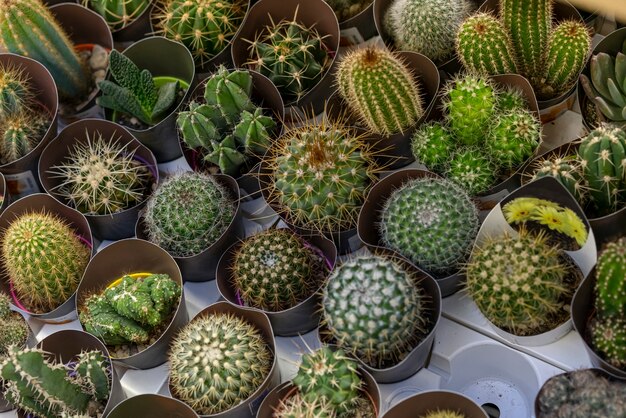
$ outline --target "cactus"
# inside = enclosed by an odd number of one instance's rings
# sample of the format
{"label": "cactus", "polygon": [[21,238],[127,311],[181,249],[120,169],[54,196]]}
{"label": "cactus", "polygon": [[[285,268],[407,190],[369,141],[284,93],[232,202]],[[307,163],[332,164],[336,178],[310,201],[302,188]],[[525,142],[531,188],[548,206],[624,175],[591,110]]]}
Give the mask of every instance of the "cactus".
{"label": "cactus", "polygon": [[430,170],[439,172],[443,170],[448,162],[450,156],[454,150],[454,139],[448,131],[447,127],[439,122],[430,122],[421,125],[414,133],[411,140],[411,147],[413,156],[421,163],[427,166]]}
{"label": "cactus", "polygon": [[413,349],[428,327],[428,320],[425,315],[426,305],[424,293],[415,283],[415,277],[403,266],[396,261],[378,256],[363,255],[354,257],[333,270],[323,290],[323,322],[329,334],[335,341],[338,346],[353,354],[371,367],[383,368],[395,363]]}
{"label": "cactus", "polygon": [[383,205],[379,227],[381,237],[385,246],[397,251],[421,268],[438,275],[443,275],[454,272],[467,258],[480,224],[476,207],[465,192],[459,187],[446,179],[424,177],[410,180],[394,191]]}
{"label": "cactus", "polygon": [[559,181],[580,204],[584,206],[587,200],[587,187],[582,175],[582,167],[576,156],[567,156],[542,159],[534,163],[533,170],[531,174],[530,181],[545,177],[552,177]]}
{"label": "cactus", "polygon": [[171,345],[169,354],[170,368],[170,386],[175,397],[186,403],[200,415],[211,415],[220,413],[238,405],[252,395],[261,385],[268,375],[272,366],[273,355],[259,330],[241,318],[229,313],[211,313],[205,316],[197,317],[182,329]]}
{"label": "cactus", "polygon": [[595,287],[596,295],[596,300],[595,305],[598,309],[601,316],[626,316],[626,283],[624,279],[626,276],[626,238],[622,238],[616,241],[608,243],[598,258],[596,266],[596,283]]}
{"label": "cactus", "polygon": [[50,72],[57,86],[60,98],[64,100],[73,99],[79,99],[86,95],[90,86],[90,77],[87,67],[77,54],[69,38],[52,15],[40,0],[0,0],[0,46],[10,52],[29,57],[43,64]]}
{"label": "cactus", "polygon": [[90,215],[108,215],[126,210],[143,202],[151,191],[150,186],[155,179],[147,166],[135,157],[136,149],[131,149],[131,144],[122,145],[116,137],[118,133],[113,133],[110,139],[104,139],[102,135],[97,131],[91,136],[85,131],[86,143],[76,143],[61,164],[51,167],[47,173],[52,177],[60,178],[60,183],[51,190],[67,201],[82,213]]}
{"label": "cactus", "polygon": [[487,13],[477,13],[464,21],[458,30],[456,44],[456,51],[464,67],[472,71],[489,74],[504,74],[517,72],[517,66],[512,51],[511,39],[505,29],[497,18]]}
{"label": "cactus", "polygon": [[486,192],[495,183],[494,168],[493,163],[489,157],[484,155],[484,152],[478,149],[461,147],[451,156],[449,166],[446,172],[446,177],[456,183],[468,193],[473,196]]}
{"label": "cactus", "polygon": [[0,164],[7,164],[16,161],[31,152],[40,142],[43,138],[50,124],[50,119],[48,115],[44,113],[22,111],[0,119]]}
{"label": "cactus", "polygon": [[340,62],[337,73],[337,83],[339,92],[355,115],[373,132],[384,135],[391,135],[399,132],[403,132],[415,124],[422,116],[424,111],[420,96],[420,89],[413,77],[412,72],[401,58],[381,47],[370,47],[363,49],[356,49],[346,55]]}
{"label": "cactus", "polygon": [[102,412],[110,391],[110,363],[99,351],[85,352],[78,355],[76,361],[66,365],[51,361],[46,353],[39,349],[33,348],[20,349],[11,347],[7,356],[0,365],[0,375],[4,383],[4,394],[7,400],[25,412],[41,418],[55,418],[61,416],[87,415],[92,416]]}
{"label": "cactus", "polygon": [[609,120],[615,122],[626,122],[626,42],[623,47],[622,52],[618,52],[615,57],[606,53],[599,53],[593,56],[590,61],[590,72],[591,80],[585,75],[581,73],[580,80],[581,84],[587,96],[596,106],[599,111]]}
{"label": "cactus", "polygon": [[560,322],[573,292],[573,288],[566,283],[569,275],[573,274],[569,265],[563,260],[559,249],[546,244],[546,234],[531,235],[522,228],[517,236],[506,235],[488,239],[479,247],[475,248],[465,271],[467,279],[466,286],[467,291],[485,317],[496,326],[518,335],[534,335],[548,330]]}
{"label": "cactus", "polygon": [[137,19],[148,7],[151,3],[151,0],[82,0],[83,6],[91,8],[103,17],[112,31],[123,29]]}
{"label": "cactus", "polygon": [[202,67],[228,46],[242,22],[247,10],[247,0],[167,0],[162,2],[154,16],[156,23],[156,33],[182,43],[191,51],[197,67]]}
{"label": "cactus", "polygon": [[503,89],[500,89],[497,93],[496,113],[506,113],[512,111],[516,111],[520,109],[527,109],[527,102],[521,90],[516,87],[510,86]]}
{"label": "cactus", "polygon": [[297,21],[298,8],[296,8],[294,18],[290,20],[284,19],[275,24],[270,16],[271,23],[260,30],[254,40],[249,40],[249,59],[244,65],[268,77],[277,87],[286,102],[290,100],[298,101],[320,81],[332,63],[332,58],[324,42],[325,36],[320,35],[314,26],[307,27]]}
{"label": "cactus", "polygon": [[85,245],[66,221],[53,214],[42,212],[32,212],[17,216],[4,232],[2,239],[2,261],[18,299],[33,313],[44,313],[53,310],[64,302],[75,292],[90,257],[91,250]]}
{"label": "cactus", "polygon": [[110,71],[114,81],[103,80],[98,83],[98,87],[102,90],[103,95],[97,98],[97,103],[104,108],[134,117],[146,125],[151,126],[159,122],[169,114],[172,107],[176,102],[179,85],[179,81],[166,82],[158,88],[151,74],[147,69],[140,70],[131,60],[121,53],[113,50],[110,55]]}
{"label": "cactus", "polygon": [[248,305],[270,311],[281,311],[292,307],[312,295],[321,283],[327,272],[324,260],[308,247],[307,243],[289,230],[283,229],[271,229],[248,238],[244,241],[234,256],[232,270],[233,282],[242,300]]}
{"label": "cactus", "polygon": [[323,0],[331,6],[337,17],[339,22],[343,22],[355,16],[360,13],[364,10],[371,4],[372,4],[372,0]]}
{"label": "cactus", "polygon": [[541,138],[541,123],[530,110],[518,109],[498,116],[493,123],[487,139],[487,146],[491,155],[497,158],[498,164],[501,167],[508,170],[514,170],[531,157],[539,145]]}
{"label": "cactus", "polygon": [[400,50],[420,53],[435,61],[440,62],[452,55],[454,51],[454,43],[456,31],[471,8],[471,4],[466,0],[394,0],[388,8],[383,20],[383,27],[393,40],[396,47]]}
{"label": "cactus", "polygon": [[277,418],[333,418],[336,416],[336,412],[328,402],[316,399],[310,402],[304,400],[302,396],[298,393],[285,399],[281,399],[279,405],[276,409],[273,416]]}
{"label": "cactus", "polygon": [[626,369],[626,319],[620,316],[612,317],[613,316],[605,317],[602,316],[594,318],[590,325],[590,329],[592,346],[597,353],[607,362],[617,368]]}
{"label": "cactus", "polygon": [[6,294],[2,293],[0,296],[0,358],[4,357],[8,353],[9,347],[14,346],[18,348],[23,348],[26,344],[29,333],[29,327],[24,318],[18,313],[10,310],[10,297]]}
{"label": "cactus", "polygon": [[421,416],[423,418],[466,418],[466,415],[451,410],[445,409],[443,410],[439,410],[432,412],[430,412],[425,415]]}
{"label": "cactus", "polygon": [[148,200],[143,220],[149,240],[163,248],[175,257],[184,257],[196,255],[212,245],[224,232],[234,218],[237,209],[228,191],[212,177],[201,173],[182,172],[168,178],[162,183]]}
{"label": "cactus", "polygon": [[10,64],[6,64],[0,63],[0,120],[21,112],[27,109],[32,108],[34,104],[35,94],[30,83],[30,78],[26,73],[24,68]]}

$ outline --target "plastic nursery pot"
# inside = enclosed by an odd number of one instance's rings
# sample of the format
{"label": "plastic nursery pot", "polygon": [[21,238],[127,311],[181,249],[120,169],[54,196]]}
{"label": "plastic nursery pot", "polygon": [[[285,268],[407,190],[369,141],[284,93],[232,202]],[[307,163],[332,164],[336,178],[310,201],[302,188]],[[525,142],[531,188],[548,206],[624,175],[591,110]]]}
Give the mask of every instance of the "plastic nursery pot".
{"label": "plastic nursery pot", "polygon": [[[200,415],[201,418],[209,417],[222,418],[255,418],[261,402],[266,395],[275,387],[280,384],[280,371],[278,365],[275,342],[272,327],[270,322],[266,315],[257,310],[235,306],[227,302],[217,302],[200,311],[191,321],[192,322],[202,317],[212,314],[229,314],[237,316],[241,318],[259,330],[265,341],[273,354],[273,358],[272,365],[266,378],[256,391],[247,399],[236,406],[220,413],[212,415]],[[172,397],[176,399],[176,394],[168,377],[168,386]]]}
{"label": "plastic nursery pot", "polygon": [[[113,41],[111,32],[105,20],[98,14],[78,4],[68,3],[62,3],[50,7],[51,12],[68,35],[72,43],[77,47],[84,45],[89,49],[93,48],[93,45],[98,45],[109,51],[113,48]],[[60,113],[59,117],[62,124],[66,125],[80,119],[92,117],[101,117],[102,113],[102,109],[95,103],[95,98],[99,92],[99,88],[95,85],[88,98],[76,107],[70,109],[66,109],[66,113]],[[63,107],[59,110],[64,110]]]}
{"label": "plastic nursery pot", "polygon": [[357,45],[363,43],[378,34],[377,28],[374,23],[373,9],[374,5],[374,1],[372,0],[370,4],[360,12],[346,20],[339,21],[340,35],[340,45],[343,47]]}
{"label": "plastic nursery pot", "polygon": [[[426,177],[439,178],[437,174],[428,171],[416,169],[403,169],[386,176],[374,185],[367,196],[359,215],[357,228],[359,237],[368,247],[374,250],[385,248],[378,226],[380,222],[380,215],[386,201],[395,190],[408,181],[413,179]],[[464,276],[460,271],[458,271],[448,276],[435,279],[441,290],[442,297],[446,297],[460,290]]]}
{"label": "plastic nursery pot", "polygon": [[[270,311],[259,309],[268,316],[276,336],[295,336],[303,334],[316,328],[319,322],[320,314],[319,306],[321,295],[319,291],[324,283],[320,283],[314,293],[304,300],[289,309],[278,311]],[[241,306],[245,306],[239,295],[234,283],[232,271],[235,255],[242,246],[242,242],[238,242],[229,248],[222,256],[217,266],[216,283],[221,296],[229,302]],[[303,237],[310,248],[323,257],[323,261],[330,271],[335,264],[337,251],[332,242],[318,235]]]}
{"label": "plastic nursery pot", "polygon": [[[220,174],[214,176],[215,180],[226,189],[237,206],[235,214],[231,222],[219,238],[210,246],[201,252],[195,255],[186,257],[179,257],[173,256],[173,258],[180,268],[182,275],[184,281],[199,282],[211,280],[215,278],[216,270],[219,259],[224,252],[242,236],[241,223],[240,193],[236,181],[230,176]],[[144,220],[141,214],[135,226],[135,232],[137,238],[149,241]]]}
{"label": "plastic nursery pot", "polygon": [[[155,78],[177,79],[181,84],[181,88],[185,90],[183,97],[177,100],[168,116],[156,124],[145,129],[136,129],[125,126],[133,135],[154,154],[158,163],[171,161],[180,157],[181,153],[177,138],[176,117],[181,104],[184,103],[190,91],[190,86],[194,78],[195,70],[193,58],[190,51],[182,44],[157,35],[140,40],[124,50],[123,54],[127,57],[141,70],[147,69]],[[105,109],[106,119],[116,121],[116,115],[109,109]],[[112,78],[110,72],[106,79]]]}
{"label": "plastic nursery pot", "polygon": [[[92,255],[95,254],[95,247],[93,243],[92,234],[88,222],[81,213],[62,204],[47,194],[37,193],[20,199],[10,204],[0,216],[0,241],[3,239],[7,229],[14,220],[20,216],[35,212],[44,212],[58,216],[68,223],[80,239],[91,251]],[[63,323],[68,322],[66,316],[73,313],[75,305],[75,292],[67,300],[51,311],[43,313],[31,313],[18,299],[13,290],[5,268],[3,267],[0,273],[0,290],[10,296],[13,304],[17,307],[19,312],[27,314],[43,322],[52,323]]]}
{"label": "plastic nursery pot", "polygon": [[186,404],[176,399],[157,394],[140,394],[127,399],[118,404],[109,414],[106,418],[129,418],[127,417],[140,418],[166,417],[179,418],[198,418],[198,415]]}
{"label": "plastic nursery pot", "polygon": [[300,111],[295,108],[311,108],[316,115],[324,109],[324,100],[333,89],[334,75],[336,64],[335,56],[338,50],[340,37],[337,19],[331,7],[323,0],[302,0],[286,2],[282,0],[259,0],[249,10],[239,31],[233,39],[231,48],[232,58],[235,67],[244,67],[249,58],[248,50],[250,45],[249,40],[254,40],[263,32],[266,25],[271,25],[272,21],[276,24],[283,19],[292,20],[297,12],[297,21],[306,27],[314,27],[324,37],[324,44],[332,59],[331,64],[320,81],[297,101],[284,102],[288,112],[293,109],[299,115]]}
{"label": "plastic nursery pot", "polygon": [[85,119],[67,126],[43,152],[39,162],[39,177],[45,191],[63,204],[72,207],[71,201],[59,194],[58,189],[63,183],[63,178],[47,173],[50,169],[67,161],[70,153],[78,146],[86,146],[90,138],[94,138],[99,132],[106,141],[113,139],[122,146],[126,146],[128,150],[135,150],[135,158],[146,166],[152,174],[152,182],[147,188],[144,201],[122,211],[107,215],[99,215],[85,214],[95,236],[102,240],[116,240],[133,236],[135,226],[139,212],[145,205],[145,200],[158,182],[159,176],[157,165],[154,155],[124,128],[117,124],[105,120],[93,119]]}
{"label": "plastic nursery pot", "polygon": [[140,352],[124,357],[114,357],[113,361],[130,368],[143,369],[153,368],[167,361],[168,345],[179,329],[187,323],[187,313],[184,301],[183,282],[179,267],[168,253],[156,245],[146,241],[132,238],[118,241],[106,247],[96,254],[88,265],[76,293],[76,310],[78,314],[89,296],[103,291],[116,280],[127,274],[139,272],[147,272],[157,274],[166,274],[181,287],[181,296],[171,317],[166,327],[156,341]]}
{"label": "plastic nursery pot", "polygon": [[387,411],[383,416],[385,418],[404,418],[409,416],[418,417],[426,417],[429,413],[441,410],[449,410],[460,414],[466,418],[489,418],[485,411],[476,403],[471,399],[457,392],[444,390],[433,390],[419,393],[408,398],[404,399]]}
{"label": "plastic nursery pot", "polygon": [[[35,101],[42,105],[50,115],[51,119],[48,128],[38,144],[27,154],[19,159],[6,164],[0,165],[0,171],[6,179],[7,192],[15,198],[23,197],[28,194],[42,191],[37,174],[37,162],[43,150],[56,135],[58,120],[57,115],[59,103],[56,85],[49,71],[41,64],[33,59],[10,53],[0,53],[0,65],[6,67],[13,67],[22,68],[36,94]],[[8,196],[3,193],[6,201]]]}

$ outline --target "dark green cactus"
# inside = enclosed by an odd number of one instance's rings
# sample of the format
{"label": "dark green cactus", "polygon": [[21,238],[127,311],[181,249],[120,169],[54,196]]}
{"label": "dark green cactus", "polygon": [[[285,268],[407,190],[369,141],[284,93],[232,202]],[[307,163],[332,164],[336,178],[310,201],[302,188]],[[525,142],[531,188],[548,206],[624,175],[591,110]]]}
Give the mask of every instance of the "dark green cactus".
{"label": "dark green cactus", "polygon": [[511,111],[515,111],[521,109],[526,109],[528,104],[521,90],[518,87],[508,86],[507,87],[498,91],[497,96],[496,111],[500,113],[505,113]]}
{"label": "dark green cactus", "polygon": [[606,317],[602,316],[598,316],[591,322],[590,327],[592,347],[605,361],[617,368],[626,369],[626,318],[619,316],[612,316]]}
{"label": "dark green cactus", "polygon": [[82,0],[82,4],[93,9],[105,19],[111,30],[119,30],[124,28],[135,21],[148,7],[153,2],[150,0]]}
{"label": "dark green cactus", "polygon": [[14,114],[21,113],[25,110],[31,108],[34,103],[35,94],[30,83],[30,79],[24,68],[10,64],[6,64],[0,63],[0,120]]}
{"label": "dark green cactus", "polygon": [[29,327],[23,316],[16,312],[10,311],[10,298],[7,294],[3,293],[0,296],[0,359],[8,353],[9,347],[14,346],[18,348],[23,348],[27,341],[29,333]]}
{"label": "dark green cactus", "polygon": [[24,111],[12,114],[4,118],[0,117],[0,164],[7,164],[17,160],[23,157],[32,151],[40,142],[43,138],[51,122],[49,117],[46,113]]}
{"label": "dark green cactus", "polygon": [[439,122],[430,122],[421,125],[415,132],[412,137],[411,142],[412,152],[417,161],[427,166],[429,170],[440,172],[444,170],[456,145],[454,137],[449,133],[447,127]]}
{"label": "dark green cactus", "polygon": [[599,311],[599,315],[606,316],[626,316],[626,238],[622,238],[614,242],[609,243],[600,254],[596,266],[596,283],[595,287],[596,295],[596,300],[595,304]]}

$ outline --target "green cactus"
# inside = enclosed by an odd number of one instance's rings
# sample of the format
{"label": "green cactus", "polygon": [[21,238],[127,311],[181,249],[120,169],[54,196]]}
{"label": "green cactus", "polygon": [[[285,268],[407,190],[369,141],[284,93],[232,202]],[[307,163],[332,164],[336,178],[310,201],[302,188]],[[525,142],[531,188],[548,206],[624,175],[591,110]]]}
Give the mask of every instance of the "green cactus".
{"label": "green cactus", "polygon": [[445,179],[424,177],[410,180],[394,191],[383,205],[379,227],[381,237],[385,246],[398,252],[421,268],[441,276],[454,272],[467,259],[480,224],[476,207],[469,197],[460,187]]}
{"label": "green cactus", "polygon": [[271,229],[246,239],[234,256],[232,268],[233,282],[242,300],[248,305],[270,311],[281,311],[292,307],[312,295],[328,273],[323,259],[308,247],[307,243],[288,229]]}
{"label": "green cactus", "polygon": [[197,67],[203,67],[216,55],[227,47],[238,30],[247,11],[247,0],[165,0],[160,3],[153,17],[156,22],[156,33],[184,44],[192,53]]}
{"label": "green cactus", "polygon": [[464,67],[472,71],[489,74],[505,74],[517,72],[517,66],[512,51],[511,41],[507,32],[498,19],[491,14],[483,13],[478,13],[464,20],[457,33],[456,51]]}
{"label": "green cactus", "polygon": [[82,0],[83,6],[88,7],[94,10],[99,14],[104,17],[111,30],[119,30],[124,28],[135,21],[148,7],[153,2],[150,0]]}
{"label": "green cactus", "polygon": [[53,310],[64,302],[75,292],[90,257],[91,251],[76,234],[67,221],[51,213],[33,211],[16,217],[4,232],[2,239],[2,261],[17,296],[21,303],[34,313],[44,313]]}
{"label": "green cactus", "polygon": [[626,318],[619,316],[609,317],[598,316],[591,322],[590,327],[592,346],[597,353],[607,362],[617,368],[626,369]]}
{"label": "green cactus", "polygon": [[531,111],[523,109],[519,109],[499,115],[494,121],[487,138],[487,146],[490,154],[496,158],[499,166],[507,170],[514,170],[521,165],[529,158],[533,155],[541,140],[541,123],[538,119]]}
{"label": "green cactus", "polygon": [[323,290],[323,324],[338,346],[351,353],[372,367],[383,368],[395,363],[413,349],[428,327],[428,320],[425,315],[426,305],[424,293],[416,284],[413,275],[397,262],[380,256],[366,255],[354,257],[333,270]]}
{"label": "green cactus", "polygon": [[26,109],[32,108],[34,104],[35,94],[30,83],[30,78],[26,73],[24,68],[10,64],[6,64],[0,63],[0,120],[1,120],[11,115],[23,112]]}
{"label": "green cactus", "polygon": [[272,117],[263,115],[261,108],[256,108],[253,113],[244,110],[241,114],[241,119],[234,129],[233,134],[238,143],[242,144],[245,150],[248,155],[263,155],[271,145],[270,133],[276,128],[276,123]]}
{"label": "green cactus", "polygon": [[542,159],[535,162],[533,168],[530,179],[532,181],[545,177],[552,177],[559,181],[578,202],[583,206],[586,204],[588,196],[586,184],[582,174],[582,168],[579,160],[573,155],[560,157],[559,156]]}
{"label": "green cactus", "polygon": [[609,121],[618,122],[626,122],[626,43],[624,43],[622,51],[613,56],[602,52],[592,56],[590,63],[590,72],[591,80],[585,75],[581,73],[580,80],[581,84],[588,98],[595,104],[597,108]]}
{"label": "green cactus", "polygon": [[569,265],[563,260],[559,249],[546,244],[546,236],[542,233],[533,236],[521,228],[518,236],[505,235],[488,239],[474,250],[465,271],[467,279],[466,286],[467,291],[485,317],[496,326],[518,335],[534,335],[548,330],[560,323],[574,289],[565,282],[573,272]]}
{"label": "green cactus", "polygon": [[0,296],[0,359],[8,353],[9,347],[14,346],[18,348],[23,348],[26,344],[29,334],[29,327],[24,318],[18,313],[10,310],[10,297],[6,294],[2,293]]}
{"label": "green cactus", "polygon": [[371,4],[372,4],[372,0],[323,0],[331,6],[337,17],[339,22],[343,22],[351,18],[360,13],[364,10]]}
{"label": "green cactus", "polygon": [[454,43],[456,31],[472,7],[468,0],[394,0],[388,8],[383,20],[383,27],[393,40],[395,46],[400,50],[420,53],[437,62],[441,62],[451,56],[454,52]]}
{"label": "green cactus", "polygon": [[149,199],[146,205],[146,210],[143,218],[149,240],[163,248],[175,257],[184,257],[196,255],[212,245],[224,232],[234,218],[237,208],[227,190],[212,177],[202,173],[182,172],[174,175],[166,179],[157,189]]}
{"label": "green cactus", "polygon": [[496,111],[500,113],[505,113],[511,111],[516,111],[520,109],[527,109],[528,105],[526,100],[522,92],[519,88],[512,86],[508,86],[507,88],[501,89],[497,92],[497,96]]}
{"label": "green cactus", "polygon": [[465,415],[448,409],[443,409],[445,410],[438,410],[433,412],[429,412],[425,415],[419,416],[422,418],[466,418],[466,416]]}
{"label": "green cactus", "polygon": [[223,174],[235,175],[239,172],[239,168],[246,162],[246,156],[237,150],[237,146],[234,137],[228,134],[221,142],[213,141],[211,143],[212,151],[203,158],[209,162],[218,166]]}
{"label": "green cactus", "polygon": [[170,383],[173,396],[186,403],[200,415],[212,415],[226,411],[246,400],[258,389],[267,377],[272,366],[273,355],[261,332],[251,324],[236,315],[228,313],[211,313],[194,319],[182,329],[171,345],[169,354],[170,370]]}
{"label": "green cactus", "polygon": [[147,69],[140,70],[129,58],[113,49],[109,57],[110,63],[110,72],[114,81],[103,80],[98,83],[98,87],[102,90],[103,95],[96,99],[98,104],[104,108],[110,109],[116,112],[134,117],[143,123],[149,126],[155,125],[169,114],[176,101],[179,88],[179,81],[173,81],[164,83],[158,88],[151,74]]}
{"label": "green cactus", "polygon": [[449,166],[445,173],[447,178],[458,184],[462,188],[469,194],[474,196],[485,192],[494,185],[496,179],[494,173],[494,165],[490,158],[481,150],[474,148],[461,147],[451,156]]}
{"label": "green cactus", "polygon": [[151,184],[155,179],[147,166],[135,158],[136,149],[131,149],[131,144],[121,145],[116,131],[108,140],[97,131],[92,135],[85,131],[86,143],[76,143],[61,164],[52,167],[47,171],[49,175],[60,179],[60,183],[51,190],[67,201],[80,212],[89,215],[108,215],[126,210],[137,205],[145,200],[151,191]]}
{"label": "green cactus", "polygon": [[356,49],[349,53],[341,60],[337,72],[337,84],[339,92],[352,111],[372,132],[384,135],[390,135],[405,131],[416,123],[425,114],[420,96],[420,89],[406,63],[398,56],[381,47],[369,47],[364,49]]}
{"label": "green cactus", "polygon": [[327,402],[322,400],[316,399],[312,401],[305,401],[299,393],[295,393],[294,395],[285,399],[281,399],[279,404],[274,413],[275,418],[336,418],[336,412],[332,406]]}
{"label": "green cactus", "polygon": [[327,35],[322,36],[314,27],[307,27],[297,21],[297,8],[292,20],[284,19],[275,24],[270,16],[271,23],[260,29],[254,40],[249,40],[249,59],[244,65],[268,77],[276,86],[286,102],[299,100],[315,86],[322,78],[332,63],[332,58],[324,41]]}
{"label": "green cactus", "polygon": [[601,316],[626,316],[626,283],[624,279],[626,276],[626,238],[622,238],[616,241],[608,243],[599,256],[596,265],[596,283],[595,287],[596,295],[596,300],[595,305],[598,309]]}
{"label": "green cactus", "polygon": [[7,400],[25,412],[41,418],[52,418],[85,414],[92,416],[102,412],[110,391],[110,361],[98,351],[84,352],[78,355],[75,361],[68,365],[51,361],[48,354],[37,348],[20,349],[11,347],[7,356],[0,364],[0,375],[4,383],[4,395]]}
{"label": "green cactus", "polygon": [[49,117],[46,113],[24,112],[19,112],[0,119],[0,164],[7,164],[16,161],[31,152],[40,142],[43,138],[51,122]]}
{"label": "green cactus", "polygon": [[85,302],[83,310],[79,313],[79,318],[86,331],[97,337],[103,341],[108,345],[113,346],[129,343],[144,344],[148,342],[150,338],[148,331],[143,328],[133,320],[118,314],[103,294],[90,296]]}
{"label": "green cactus", "polygon": [[421,125],[414,133],[411,140],[412,154],[419,162],[427,166],[431,171],[442,172],[449,160],[449,159],[455,148],[455,140],[449,132],[446,126],[439,122],[430,122]]}

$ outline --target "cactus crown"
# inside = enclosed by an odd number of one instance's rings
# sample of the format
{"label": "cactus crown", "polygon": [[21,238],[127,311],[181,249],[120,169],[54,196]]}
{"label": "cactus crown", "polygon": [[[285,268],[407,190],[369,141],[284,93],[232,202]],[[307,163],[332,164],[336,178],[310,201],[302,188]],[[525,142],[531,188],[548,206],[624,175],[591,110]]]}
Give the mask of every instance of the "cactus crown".
{"label": "cactus crown", "polygon": [[151,0],[82,0],[82,5],[93,9],[105,19],[111,30],[119,30],[124,28],[137,19],[148,7],[151,3]]}

